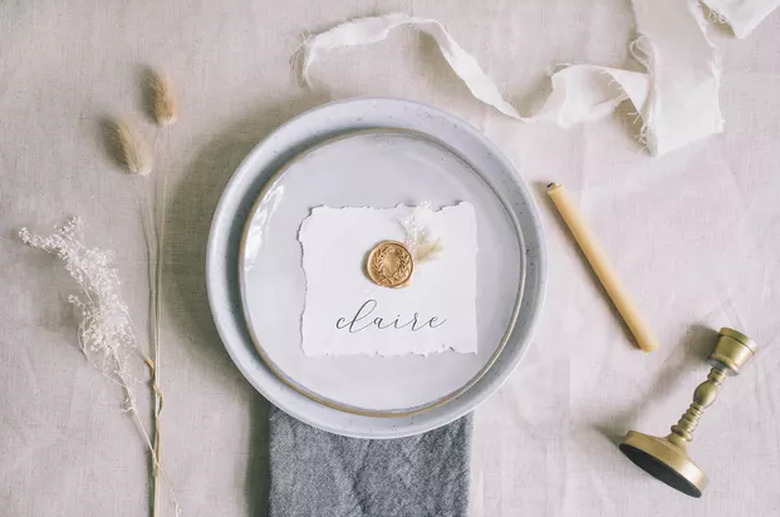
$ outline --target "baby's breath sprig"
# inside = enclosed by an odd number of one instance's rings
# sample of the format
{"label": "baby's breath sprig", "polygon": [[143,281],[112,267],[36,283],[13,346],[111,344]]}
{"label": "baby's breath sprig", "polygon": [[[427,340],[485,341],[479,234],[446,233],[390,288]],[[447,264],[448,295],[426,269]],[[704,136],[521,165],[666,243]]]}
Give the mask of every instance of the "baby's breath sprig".
{"label": "baby's breath sprig", "polygon": [[135,390],[138,383],[135,372],[152,361],[140,344],[126,304],[123,300],[120,291],[121,282],[119,274],[113,263],[114,255],[113,251],[87,247],[84,242],[82,220],[74,216],[48,236],[34,234],[24,227],[17,233],[24,244],[57,257],[80,288],[81,293],[70,295],[67,300],[80,312],[81,320],[78,329],[79,348],[96,369],[121,387],[125,396],[124,408],[133,418],[151,454],[155,469],[167,482],[175,507],[176,516],[181,512],[178,501],[160,464],[160,459],[140,417]]}
{"label": "baby's breath sprig", "polygon": [[405,233],[405,243],[416,263],[421,263],[435,259],[439,253],[443,250],[443,246],[441,238],[433,234],[426,221],[433,212],[429,202],[423,202],[419,206],[415,207],[407,217],[399,222]]}

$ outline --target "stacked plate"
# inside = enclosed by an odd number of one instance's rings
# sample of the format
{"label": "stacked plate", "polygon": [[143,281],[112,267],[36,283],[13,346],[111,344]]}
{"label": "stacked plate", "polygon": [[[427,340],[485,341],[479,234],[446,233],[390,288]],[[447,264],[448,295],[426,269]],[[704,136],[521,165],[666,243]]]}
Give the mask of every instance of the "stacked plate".
{"label": "stacked plate", "polygon": [[[426,106],[402,100],[365,98],[332,103],[308,112],[283,125],[258,145],[241,164],[224,192],[212,224],[207,257],[207,283],[212,312],[222,340],[234,362],[254,387],[276,406],[303,421],[330,432],[361,438],[396,438],[431,430],[465,415],[498,389],[519,363],[528,346],[541,306],[547,279],[542,227],[530,192],[512,166],[482,134],[455,117]],[[475,207],[478,237],[477,300],[478,353],[465,355],[450,351],[428,355],[307,357],[301,348],[301,323],[306,287],[297,229],[315,206],[366,206],[388,208],[399,204],[414,205],[425,201],[441,207],[466,200]]]}

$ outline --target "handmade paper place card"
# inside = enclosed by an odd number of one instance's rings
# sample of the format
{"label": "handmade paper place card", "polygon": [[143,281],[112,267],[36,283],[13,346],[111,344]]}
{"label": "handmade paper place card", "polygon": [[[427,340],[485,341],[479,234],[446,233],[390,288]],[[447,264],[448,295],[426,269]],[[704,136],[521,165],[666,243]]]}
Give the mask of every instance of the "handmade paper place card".
{"label": "handmade paper place card", "polygon": [[334,356],[358,354],[388,356],[415,354],[425,355],[451,350],[461,353],[476,353],[477,347],[476,295],[477,244],[475,212],[471,203],[462,202],[435,210],[424,204],[417,207],[400,205],[393,208],[353,207],[315,207],[302,223],[299,234],[306,285],[305,303],[302,318],[302,349],[307,356]]}

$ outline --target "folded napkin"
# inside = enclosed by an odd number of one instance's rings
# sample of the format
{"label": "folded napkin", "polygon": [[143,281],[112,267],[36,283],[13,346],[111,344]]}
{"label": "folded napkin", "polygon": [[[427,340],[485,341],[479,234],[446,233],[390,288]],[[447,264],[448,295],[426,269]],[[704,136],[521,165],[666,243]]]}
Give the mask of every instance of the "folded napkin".
{"label": "folded napkin", "polygon": [[470,415],[436,430],[412,437],[387,440],[368,440],[343,437],[316,429],[291,417],[275,407],[271,407],[269,415],[270,483],[269,517],[458,517],[467,515],[469,479],[469,446],[472,425]]}

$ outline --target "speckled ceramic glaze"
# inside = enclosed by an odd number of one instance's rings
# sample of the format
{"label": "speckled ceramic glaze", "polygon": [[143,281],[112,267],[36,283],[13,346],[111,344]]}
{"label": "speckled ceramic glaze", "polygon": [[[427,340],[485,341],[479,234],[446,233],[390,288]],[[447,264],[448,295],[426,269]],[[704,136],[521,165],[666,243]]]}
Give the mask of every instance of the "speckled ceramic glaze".
{"label": "speckled ceramic glaze", "polygon": [[[392,438],[428,431],[462,416],[494,392],[514,369],[526,351],[543,299],[546,272],[541,225],[531,195],[513,168],[479,132],[450,115],[419,104],[393,99],[356,99],[330,104],[303,114],[279,128],[253,150],[237,170],[226,189],[214,217],[208,248],[207,283],[214,319],[227,350],[247,379],[271,402],[302,421],[334,433],[367,438]],[[478,325],[480,329],[480,353],[466,355],[447,352],[434,357],[378,358],[308,358],[300,352],[300,316],[305,285],[295,231],[309,208],[318,204],[383,206],[431,199],[441,204],[467,199],[479,207],[480,260]],[[392,156],[427,164],[416,187],[401,173],[396,188],[376,189],[374,180],[355,187],[355,160],[342,158],[347,152],[364,161],[376,155],[378,168],[392,166]],[[242,254],[242,237],[248,221],[248,229],[268,237],[261,249]],[[284,208],[264,219],[259,196],[269,200],[280,186],[284,194]],[[271,263],[292,264],[280,278],[263,274],[261,265]],[[387,396],[400,372],[407,372],[408,388]],[[336,173],[311,180],[305,179],[322,166]],[[276,315],[269,316],[269,292],[276,301]],[[263,359],[254,345],[262,342]],[[324,184],[338,186],[323,192]],[[286,175],[294,163],[298,171]]]}

